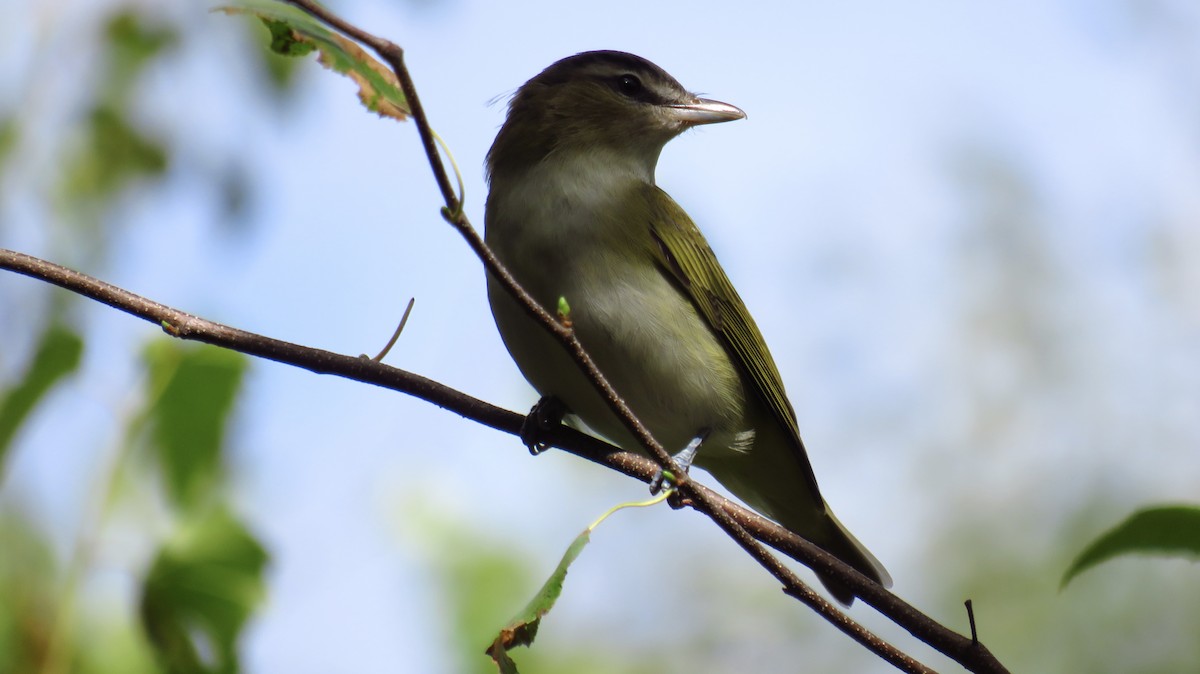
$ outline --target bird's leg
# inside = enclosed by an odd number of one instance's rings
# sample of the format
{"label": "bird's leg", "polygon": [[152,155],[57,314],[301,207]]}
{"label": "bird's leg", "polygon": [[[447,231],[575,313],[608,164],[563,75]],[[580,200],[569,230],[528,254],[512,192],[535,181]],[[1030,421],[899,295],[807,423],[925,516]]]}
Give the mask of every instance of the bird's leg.
{"label": "bird's leg", "polygon": [[[699,449],[710,433],[709,429],[703,429],[696,437],[692,438],[684,448],[672,457],[673,459],[685,473],[689,471]],[[650,494],[656,494],[662,489],[665,478],[664,472],[660,467],[650,483]]]}
{"label": "bird's leg", "polygon": [[565,404],[558,398],[554,396],[544,396],[532,408],[524,420],[519,431],[519,436],[532,455],[536,456],[550,447],[544,439],[545,435],[559,426],[568,410]]}

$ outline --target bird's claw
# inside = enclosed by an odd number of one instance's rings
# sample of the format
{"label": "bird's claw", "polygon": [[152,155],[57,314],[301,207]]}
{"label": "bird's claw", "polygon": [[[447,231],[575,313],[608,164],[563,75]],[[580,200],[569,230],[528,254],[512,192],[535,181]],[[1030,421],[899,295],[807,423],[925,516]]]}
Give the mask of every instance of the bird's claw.
{"label": "bird's claw", "polygon": [[659,467],[649,484],[649,490],[652,495],[656,495],[661,492],[665,483],[669,481],[673,484],[675,480],[675,476],[670,471],[666,471]]}
{"label": "bird's claw", "polygon": [[531,454],[535,456],[548,449],[549,445],[544,436],[559,426],[567,412],[565,404],[558,398],[554,396],[545,396],[536,403],[525,418],[519,431],[519,436],[522,442],[529,450]]}
{"label": "bird's claw", "polygon": [[[686,475],[689,470],[701,445],[708,435],[708,431],[706,430],[694,438],[678,453],[672,457],[674,461]],[[673,473],[660,467],[656,472],[649,485],[651,495],[657,495],[662,489],[665,482],[675,483],[677,478]]]}

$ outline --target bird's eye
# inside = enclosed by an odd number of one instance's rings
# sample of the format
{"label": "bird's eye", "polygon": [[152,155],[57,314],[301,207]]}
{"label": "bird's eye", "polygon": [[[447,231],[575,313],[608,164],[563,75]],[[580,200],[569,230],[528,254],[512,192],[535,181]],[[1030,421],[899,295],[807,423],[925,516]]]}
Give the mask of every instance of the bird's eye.
{"label": "bird's eye", "polygon": [[631,74],[625,74],[618,77],[616,82],[618,91],[624,95],[633,97],[643,93],[644,89],[640,80],[635,76]]}

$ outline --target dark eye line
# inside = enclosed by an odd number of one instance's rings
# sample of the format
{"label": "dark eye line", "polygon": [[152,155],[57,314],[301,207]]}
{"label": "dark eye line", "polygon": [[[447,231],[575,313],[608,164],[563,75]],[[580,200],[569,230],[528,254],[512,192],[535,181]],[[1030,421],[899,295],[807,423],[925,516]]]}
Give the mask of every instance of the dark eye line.
{"label": "dark eye line", "polygon": [[632,100],[642,103],[655,103],[660,102],[660,96],[654,91],[647,87],[639,76],[629,72],[624,72],[608,80],[610,86],[618,93]]}

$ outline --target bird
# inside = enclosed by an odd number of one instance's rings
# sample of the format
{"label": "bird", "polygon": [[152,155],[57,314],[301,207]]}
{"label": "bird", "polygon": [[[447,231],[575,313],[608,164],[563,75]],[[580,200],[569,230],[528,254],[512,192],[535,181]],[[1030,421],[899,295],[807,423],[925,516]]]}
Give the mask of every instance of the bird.
{"label": "bird", "polygon": [[[656,165],[666,143],[692,127],[744,119],[746,113],[731,104],[696,96],[660,67],[637,55],[616,51],[588,51],[558,60],[518,88],[508,103],[507,115],[485,159],[489,190],[485,208],[485,242],[517,282],[553,316],[565,302],[573,332],[613,388],[662,446],[694,450],[694,462],[747,505],[887,587],[892,581],[882,564],[839,522],[822,497],[779,372],[757,326],[700,230],[686,212],[655,182]],[[543,397],[540,404],[556,404],[565,414],[626,450],[642,449],[560,343],[523,310],[491,273],[487,285],[490,308],[504,344],[525,378]],[[851,605],[856,595],[841,582],[817,573],[829,592],[843,605]]]}

